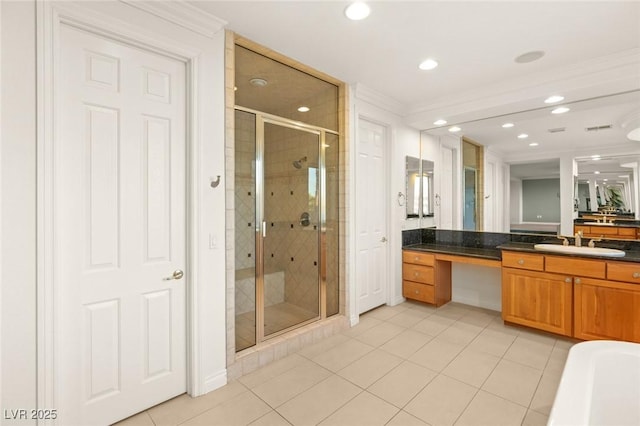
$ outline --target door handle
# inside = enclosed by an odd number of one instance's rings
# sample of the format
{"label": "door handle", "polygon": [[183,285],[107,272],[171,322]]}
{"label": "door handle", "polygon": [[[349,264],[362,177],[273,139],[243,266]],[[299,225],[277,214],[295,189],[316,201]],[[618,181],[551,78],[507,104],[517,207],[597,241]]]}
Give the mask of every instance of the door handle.
{"label": "door handle", "polygon": [[167,281],[174,280],[178,280],[184,277],[184,273],[183,271],[178,269],[173,272],[172,276],[163,278],[163,280]]}
{"label": "door handle", "polygon": [[387,241],[386,237],[382,237],[380,241],[384,243],[385,242]]}

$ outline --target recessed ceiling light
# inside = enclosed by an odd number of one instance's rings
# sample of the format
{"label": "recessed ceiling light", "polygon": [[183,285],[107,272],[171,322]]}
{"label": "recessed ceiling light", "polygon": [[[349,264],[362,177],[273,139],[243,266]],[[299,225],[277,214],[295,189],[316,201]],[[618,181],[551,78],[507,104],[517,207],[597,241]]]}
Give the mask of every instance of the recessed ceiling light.
{"label": "recessed ceiling light", "polygon": [[565,97],[558,95],[554,95],[552,96],[551,96],[546,99],[545,99],[544,103],[550,104],[559,102],[565,99],[563,98]]}
{"label": "recessed ceiling light", "polygon": [[437,67],[438,66],[438,62],[430,58],[423,61],[419,64],[419,69],[424,70],[431,70]]}
{"label": "recessed ceiling light", "polygon": [[550,112],[553,114],[560,114],[565,113],[571,110],[567,107],[559,107],[554,109]]}
{"label": "recessed ceiling light", "polygon": [[451,132],[458,132],[463,129],[461,129],[461,128],[457,126],[454,126],[447,129]]}
{"label": "recessed ceiling light", "polygon": [[529,144],[529,146],[534,147],[539,145],[538,143],[534,142],[533,142]]}
{"label": "recessed ceiling light", "polygon": [[514,127],[514,124],[512,123],[504,123],[502,126],[502,128],[510,128]]}
{"label": "recessed ceiling light", "polygon": [[602,180],[605,182],[607,182],[609,180],[605,178],[605,179]]}
{"label": "recessed ceiling light", "polygon": [[366,3],[362,2],[355,2],[350,5],[345,9],[345,13],[346,17],[350,19],[355,21],[364,19],[369,16],[370,12],[370,7]]}
{"label": "recessed ceiling light", "polygon": [[248,81],[254,86],[261,87],[267,86],[266,85],[268,84],[267,80],[260,78],[253,78]]}
{"label": "recessed ceiling light", "polygon": [[541,58],[545,55],[545,51],[531,51],[518,56],[513,60],[517,63],[529,63],[537,60]]}
{"label": "recessed ceiling light", "polygon": [[528,134],[523,133],[521,134],[520,134],[516,137],[520,139],[524,139],[528,138]]}
{"label": "recessed ceiling light", "polygon": [[593,159],[599,158],[602,156],[598,154],[594,154],[596,155],[591,155],[592,160]]}
{"label": "recessed ceiling light", "polygon": [[443,119],[440,119],[436,120],[433,124],[437,126],[441,126],[447,124],[447,121]]}
{"label": "recessed ceiling light", "polygon": [[310,111],[310,108],[306,106],[300,106],[297,110],[300,112],[306,112]]}
{"label": "recessed ceiling light", "polygon": [[626,178],[629,176],[627,175],[620,175],[617,177],[622,178]]}
{"label": "recessed ceiling light", "polygon": [[594,174],[600,174],[600,171],[594,171]]}

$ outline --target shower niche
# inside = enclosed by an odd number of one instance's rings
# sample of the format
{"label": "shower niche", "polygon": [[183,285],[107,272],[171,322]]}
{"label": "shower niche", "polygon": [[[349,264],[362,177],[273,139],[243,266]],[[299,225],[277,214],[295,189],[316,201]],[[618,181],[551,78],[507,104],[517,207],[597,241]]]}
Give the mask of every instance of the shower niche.
{"label": "shower niche", "polygon": [[[255,96],[245,97],[236,94],[235,123],[235,349],[240,351],[296,328],[338,313],[339,276],[338,251],[339,244],[338,183],[339,138],[336,130],[274,114],[279,101],[276,87],[270,94],[277,99],[259,100],[251,83],[243,88],[238,80],[251,81],[250,75],[237,77],[238,91],[251,91]],[[253,74],[262,67],[264,75],[272,76],[265,82],[291,79],[290,72],[300,72],[264,57],[242,48],[241,57],[253,54],[258,58],[251,58]],[[316,86],[318,80],[306,74],[295,78],[311,78]],[[286,74],[277,79],[272,78],[276,71]],[[315,102],[327,100],[316,94]]]}

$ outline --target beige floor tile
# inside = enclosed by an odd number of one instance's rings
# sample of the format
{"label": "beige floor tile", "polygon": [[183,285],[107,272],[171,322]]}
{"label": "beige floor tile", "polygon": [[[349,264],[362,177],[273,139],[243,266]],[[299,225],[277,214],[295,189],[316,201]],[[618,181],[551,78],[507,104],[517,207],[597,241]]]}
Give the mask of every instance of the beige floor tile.
{"label": "beige floor tile", "polygon": [[252,426],[290,426],[290,423],[285,420],[280,414],[275,411],[270,411],[270,412],[249,424]]}
{"label": "beige floor tile", "polygon": [[358,324],[344,331],[342,334],[349,337],[354,337],[363,333],[373,327],[382,323],[383,321],[367,315],[360,316]]}
{"label": "beige floor tile", "polygon": [[563,372],[567,357],[568,357],[569,349],[562,347],[555,346],[552,351],[545,367],[545,372],[550,372],[560,374]]}
{"label": "beige floor tile", "polygon": [[193,398],[188,395],[184,394],[154,407],[150,408],[148,412],[156,426],[172,426],[180,424],[189,419],[194,417],[247,391],[246,387],[240,383],[234,381],[218,389],[197,398]]}
{"label": "beige floor tile", "polygon": [[368,345],[375,347],[379,347],[405,330],[405,328],[388,322],[384,322],[381,324],[373,327],[361,334],[355,337],[358,340]]}
{"label": "beige floor tile", "polygon": [[304,364],[287,371],[253,388],[252,391],[272,407],[276,408],[297,395],[329,377],[332,374],[327,370],[310,361],[309,364]]}
{"label": "beige floor tile", "polygon": [[349,340],[349,337],[342,334],[337,334],[320,341],[312,345],[305,347],[298,351],[297,354],[305,357],[311,359],[320,354],[324,353],[329,350],[336,346]]}
{"label": "beige floor tile", "polygon": [[499,317],[500,313],[498,312],[486,310],[476,310],[468,313],[464,316],[459,319],[459,321],[465,323],[474,325],[479,326],[483,328],[490,324],[494,320]]}
{"label": "beige floor tile", "polygon": [[506,359],[502,359],[491,374],[482,387],[482,389],[495,395],[499,396],[528,408],[542,374],[541,371]]}
{"label": "beige floor tile", "polygon": [[234,425],[245,425],[250,423],[268,413],[271,409],[266,403],[249,391],[247,391],[183,423],[184,426],[212,426],[219,425],[223,426]]}
{"label": "beige floor tile", "polygon": [[539,340],[532,339],[531,335],[525,338],[521,333],[514,341],[505,354],[504,358],[541,370],[545,368],[553,347],[553,343],[546,342]]}
{"label": "beige floor tile", "polygon": [[397,357],[382,350],[378,349],[368,353],[361,358],[348,365],[337,373],[344,378],[361,387],[366,388],[382,377],[395,367],[402,362],[402,358]]}
{"label": "beige floor tile", "polygon": [[367,390],[372,393],[400,408],[403,407],[434,378],[438,375],[433,371],[413,363],[405,361],[387,374],[368,388]]}
{"label": "beige floor tile", "polygon": [[530,409],[549,416],[559,384],[561,376],[554,373],[544,373],[542,376],[530,405]]}
{"label": "beige floor tile", "polygon": [[440,339],[436,337],[425,345],[411,356],[409,360],[417,364],[438,372],[444,369],[463,349],[464,345],[452,343],[448,341]]}
{"label": "beige floor tile", "polygon": [[340,407],[352,399],[361,392],[361,389],[342,378],[334,375],[297,396],[281,406],[277,410],[287,421],[294,425],[315,425],[330,415]]}
{"label": "beige floor tile", "polygon": [[250,389],[255,387],[296,367],[303,365],[310,365],[313,363],[305,358],[297,354],[293,354],[269,364],[253,372],[243,376],[237,380]]}
{"label": "beige floor tile", "polygon": [[458,321],[438,335],[438,338],[446,340],[452,343],[467,345],[479,335],[479,333],[483,331],[483,328],[478,326]]}
{"label": "beige floor tile", "polygon": [[505,324],[501,317],[499,317],[491,321],[487,328],[503,332],[509,334],[513,335],[514,337],[519,335],[523,327],[519,327],[509,324]]}
{"label": "beige floor tile", "polygon": [[381,346],[380,348],[390,353],[403,358],[407,358],[409,357],[433,338],[433,337],[410,329],[404,331]]}
{"label": "beige floor tile", "polygon": [[426,317],[423,316],[411,309],[406,309],[406,310],[390,318],[388,321],[389,322],[402,327],[408,328],[413,326]]}
{"label": "beige floor tile", "polygon": [[531,410],[528,411],[522,423],[522,426],[547,426],[548,416]]}
{"label": "beige floor tile", "polygon": [[114,424],[113,426],[154,426],[154,422],[146,411],[145,411],[129,417],[119,422]]}
{"label": "beige floor tile", "polygon": [[476,426],[480,425],[505,426],[520,425],[525,415],[527,409],[519,405],[483,391],[479,391],[454,425],[459,426]]}
{"label": "beige floor tile", "polygon": [[393,417],[387,424],[386,426],[429,426],[428,424],[417,418],[409,414],[404,411],[401,411]]}
{"label": "beige floor tile", "polygon": [[434,379],[412,400],[407,405],[403,410],[425,422],[432,425],[452,425],[464,410],[472,399],[478,390],[473,387],[442,375],[440,375]]}
{"label": "beige floor tile", "polygon": [[430,336],[436,336],[441,333],[453,324],[455,320],[434,315],[431,315],[418,323],[412,327],[412,329]]}
{"label": "beige floor tile", "polygon": [[493,355],[468,349],[464,349],[441,373],[478,388],[480,388],[485,381],[489,376],[500,360],[500,358]]}
{"label": "beige floor tile", "polygon": [[472,311],[473,310],[468,308],[463,305],[454,303],[449,303],[437,309],[435,315],[448,318],[455,320],[458,320]]}
{"label": "beige floor tile", "polygon": [[365,391],[361,393],[340,408],[326,419],[319,424],[326,426],[366,426],[385,425],[400,409]]}
{"label": "beige floor tile", "polygon": [[340,370],[374,349],[374,347],[370,346],[355,339],[348,339],[348,340],[314,357],[313,361],[334,372]]}
{"label": "beige floor tile", "polygon": [[431,315],[435,313],[437,309],[435,306],[416,301],[407,300],[402,305],[419,313],[425,317]]}
{"label": "beige floor tile", "polygon": [[486,328],[467,346],[471,349],[501,357],[505,354],[515,339],[515,335],[489,328]]}
{"label": "beige floor tile", "polygon": [[384,305],[386,306],[381,306],[370,311],[368,311],[365,315],[384,321],[388,320],[392,317],[407,309],[406,307],[399,305],[393,307]]}

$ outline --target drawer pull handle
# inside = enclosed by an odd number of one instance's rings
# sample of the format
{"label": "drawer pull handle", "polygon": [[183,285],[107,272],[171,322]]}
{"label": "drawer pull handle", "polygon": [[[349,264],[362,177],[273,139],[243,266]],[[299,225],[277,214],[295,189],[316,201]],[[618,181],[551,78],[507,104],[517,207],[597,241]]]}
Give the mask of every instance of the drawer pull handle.
{"label": "drawer pull handle", "polygon": [[420,259],[417,255],[414,260],[417,261]]}
{"label": "drawer pull handle", "polygon": [[417,290],[415,290],[415,294],[419,294],[419,291]]}
{"label": "drawer pull handle", "polygon": [[579,278],[575,278],[575,284],[581,284],[581,279]]}
{"label": "drawer pull handle", "polygon": [[416,271],[414,275],[416,276],[414,277],[419,277],[420,274],[417,272]]}
{"label": "drawer pull handle", "polygon": [[640,272],[634,272],[633,274],[633,278],[640,278]]}
{"label": "drawer pull handle", "polygon": [[565,278],[565,282],[568,283],[569,283],[573,280],[570,278]]}
{"label": "drawer pull handle", "polygon": [[526,262],[522,259],[520,259],[516,262],[520,265],[522,265]]}

